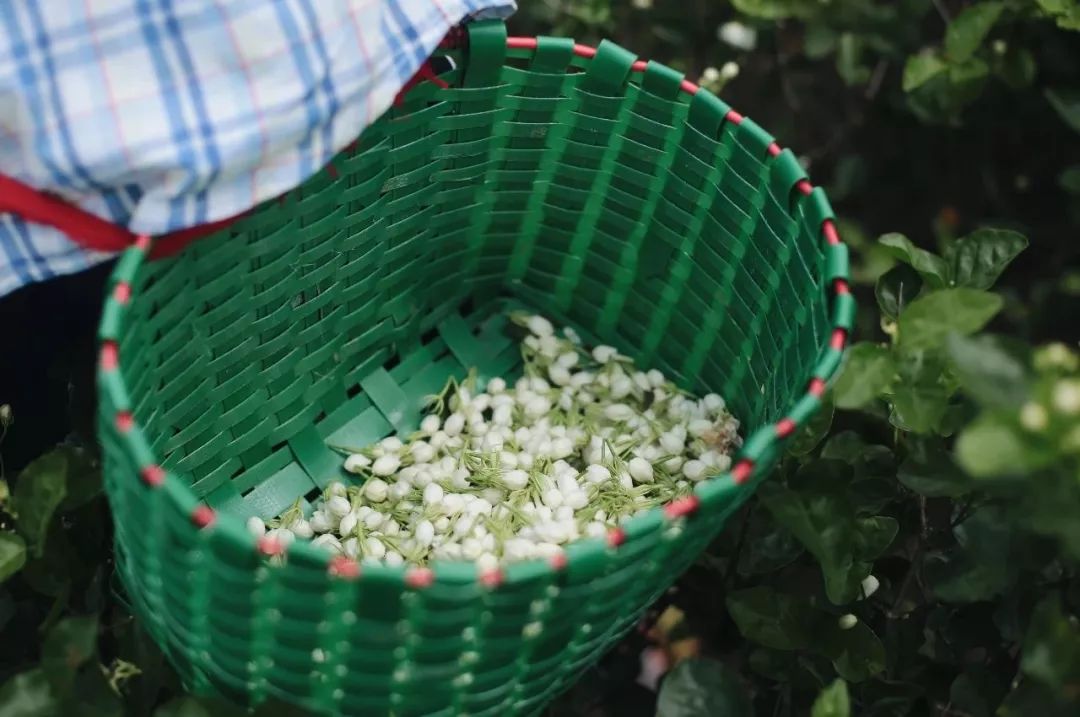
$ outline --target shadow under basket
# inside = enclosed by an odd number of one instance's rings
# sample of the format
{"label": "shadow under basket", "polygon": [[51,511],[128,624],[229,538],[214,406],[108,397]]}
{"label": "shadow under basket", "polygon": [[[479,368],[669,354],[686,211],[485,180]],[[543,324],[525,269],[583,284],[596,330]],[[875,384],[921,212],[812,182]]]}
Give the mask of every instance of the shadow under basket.
{"label": "shadow under basket", "polygon": [[[794,156],[751,121],[663,65],[643,62],[607,41],[594,50],[560,38],[508,38],[501,22],[469,25],[460,47],[441,50],[455,68],[415,87],[349,149],[302,187],[166,260],[146,261],[151,242],[128,249],[115,270],[101,328],[100,425],[108,497],[115,516],[118,571],[136,612],[192,690],[255,705],[271,697],[330,714],[459,715],[533,715],[601,656],[700,553],[783,450],[784,441],[817,410],[822,392],[841,359],[854,308],[846,282],[847,258],[822,191],[811,187]],[[518,375],[522,361],[506,316],[509,308],[532,310],[578,330],[587,342],[605,342],[697,394],[720,393],[743,425],[747,438],[730,472],[697,485],[694,495],[628,521],[606,538],[571,543],[560,560],[518,563],[482,576],[472,563],[436,563],[430,569],[361,565],[298,540],[273,561],[279,546],[244,529],[248,516],[272,518],[301,498],[306,509],[331,480],[349,480],[332,446],[360,447],[417,429],[425,396],[475,366],[481,378]]]}

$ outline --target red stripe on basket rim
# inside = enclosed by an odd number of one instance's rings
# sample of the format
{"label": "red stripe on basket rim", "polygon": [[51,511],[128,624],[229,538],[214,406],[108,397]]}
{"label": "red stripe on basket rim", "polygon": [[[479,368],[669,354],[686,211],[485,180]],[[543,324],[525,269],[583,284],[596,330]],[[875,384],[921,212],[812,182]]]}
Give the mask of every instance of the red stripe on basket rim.
{"label": "red stripe on basket rim", "polygon": [[214,511],[209,506],[203,505],[198,505],[191,514],[191,522],[200,528],[205,528],[209,526],[214,522],[216,515]]}
{"label": "red stripe on basket rim", "polygon": [[796,425],[795,421],[786,417],[777,422],[775,431],[777,436],[781,438],[785,438],[795,431]]}
{"label": "red stripe on basket rim", "polygon": [[101,345],[99,363],[101,369],[107,372],[112,371],[117,369],[119,365],[119,359],[117,343],[113,340],[104,340]]}
{"label": "red stripe on basket rim", "polygon": [[815,377],[809,382],[808,393],[810,394],[819,397],[824,393],[826,386],[825,382],[821,378]]}
{"label": "red stripe on basket rim", "polygon": [[753,462],[748,459],[743,459],[735,465],[731,472],[734,482],[738,485],[743,483],[749,478],[753,471]]}
{"label": "red stripe on basket rim", "polygon": [[606,538],[607,544],[611,547],[619,547],[626,541],[626,534],[624,529],[620,527],[615,527],[608,531]]}
{"label": "red stripe on basket rim", "polygon": [[122,410],[115,413],[114,423],[117,430],[121,433],[127,433],[134,427],[134,421],[132,413],[130,411]]}
{"label": "red stripe on basket rim", "polygon": [[850,293],[850,287],[847,281],[839,278],[834,280],[834,289],[837,295],[842,295]]}
{"label": "red stripe on basket rim", "polygon": [[834,350],[842,350],[846,342],[847,332],[844,328],[837,328],[833,330],[830,341],[830,347]]}
{"label": "red stripe on basket rim", "polygon": [[423,567],[415,567],[407,570],[405,574],[405,583],[409,586],[416,589],[421,589],[429,587],[433,583],[435,578],[434,573],[431,569]]}
{"label": "red stripe on basket rim", "polygon": [[806,196],[810,195],[813,191],[813,187],[808,180],[803,179],[798,181],[796,185],[797,190],[802,194]]}
{"label": "red stripe on basket rim", "polygon": [[479,580],[480,584],[487,588],[495,588],[502,584],[504,579],[504,574],[502,570],[498,568],[490,570],[485,570],[479,574]]}
{"label": "red stripe on basket rim", "polygon": [[782,152],[781,148],[777,142],[773,141],[768,145],[767,150],[770,156],[774,157],[778,156]]}
{"label": "red stripe on basket rim", "polygon": [[112,294],[113,299],[118,303],[123,305],[127,304],[131,296],[131,287],[129,283],[124,281],[120,281],[114,286]]}
{"label": "red stripe on basket rim", "polygon": [[357,579],[360,575],[360,565],[356,560],[343,555],[338,555],[331,558],[328,568],[329,574],[333,576],[348,579]]}
{"label": "red stripe on basket rim", "polygon": [[822,228],[826,241],[829,245],[836,245],[840,243],[839,236],[834,223],[832,219],[826,219],[823,223]]}
{"label": "red stripe on basket rim", "polygon": [[260,553],[267,556],[274,556],[283,554],[285,551],[285,547],[281,540],[275,536],[267,534],[259,538],[257,542],[257,548]]}
{"label": "red stripe on basket rim", "polygon": [[689,495],[673,500],[664,506],[664,514],[670,519],[674,519],[690,515],[696,512],[700,506],[700,499],[695,495]]}
{"label": "red stripe on basket rim", "polygon": [[560,550],[559,552],[551,556],[548,562],[549,564],[554,570],[559,571],[565,568],[567,564],[567,558],[564,552]]}
{"label": "red stripe on basket rim", "polygon": [[157,487],[163,484],[165,477],[165,472],[161,467],[155,464],[152,464],[143,468],[140,472],[140,476],[144,483],[152,487]]}

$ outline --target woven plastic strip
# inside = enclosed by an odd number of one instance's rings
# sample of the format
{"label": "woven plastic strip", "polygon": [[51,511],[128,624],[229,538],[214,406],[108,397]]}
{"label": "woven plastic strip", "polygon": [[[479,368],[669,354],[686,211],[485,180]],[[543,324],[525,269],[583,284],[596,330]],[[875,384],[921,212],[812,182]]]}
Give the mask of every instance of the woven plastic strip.
{"label": "woven plastic strip", "polygon": [[[142,240],[118,263],[102,324],[100,433],[106,452],[106,486],[115,516],[118,570],[139,615],[191,688],[255,704],[272,695],[327,714],[502,715],[535,713],[626,631],[709,542],[771,464],[788,436],[813,413],[842,354],[853,312],[844,255],[824,196],[765,131],[674,71],[605,42],[596,50],[554,38],[507,38],[501,23],[479,23],[469,27],[469,52],[449,48],[457,69],[416,86],[325,173],[172,259],[146,263],[152,241]],[[243,528],[246,516],[274,517],[299,497],[306,506],[331,479],[347,480],[333,446],[358,447],[416,427],[424,396],[475,366],[482,380],[522,369],[505,313],[518,306],[541,312],[668,374],[692,392],[721,392],[750,433],[732,472],[699,485],[694,496],[632,519],[607,537],[573,543],[558,561],[519,563],[481,576],[472,563],[440,563],[427,570],[359,564],[298,541],[289,547],[254,538]]]}

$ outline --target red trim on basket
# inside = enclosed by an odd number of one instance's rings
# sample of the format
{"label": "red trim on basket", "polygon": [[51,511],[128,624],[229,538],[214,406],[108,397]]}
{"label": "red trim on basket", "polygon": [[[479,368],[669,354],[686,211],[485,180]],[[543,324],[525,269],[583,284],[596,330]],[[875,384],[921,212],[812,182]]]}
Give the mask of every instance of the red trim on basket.
{"label": "red trim on basket", "polygon": [[731,472],[734,482],[738,485],[743,483],[751,476],[753,469],[753,462],[747,459],[744,459],[735,465]]}
{"label": "red trim on basket", "polygon": [[774,157],[779,155],[782,151],[778,143],[774,141],[767,147],[768,154]]}
{"label": "red trim on basket", "polygon": [[118,366],[119,362],[117,342],[110,340],[104,340],[101,345],[99,362],[100,366],[103,371],[114,371]]}
{"label": "red trim on basket", "polygon": [[407,569],[405,576],[405,581],[408,586],[417,589],[421,589],[429,587],[434,581],[434,574],[432,570],[428,568],[418,567]]}
{"label": "red trim on basket", "polygon": [[787,437],[795,430],[796,426],[795,422],[790,418],[782,418],[776,425],[776,433],[778,437],[783,438]]}
{"label": "red trim on basket", "polygon": [[348,579],[357,579],[360,575],[360,564],[355,560],[343,555],[338,555],[331,558],[328,568],[328,572],[332,576]]}
{"label": "red trim on basket", "polygon": [[264,535],[258,539],[257,548],[259,552],[267,556],[274,556],[283,554],[285,550],[283,544],[276,536],[268,535]]}
{"label": "red trim on basket", "polygon": [[836,245],[840,243],[840,241],[834,222],[830,219],[826,219],[823,223],[822,230],[828,244],[832,245]]}
{"label": "red trim on basket", "polygon": [[144,483],[153,487],[158,487],[164,482],[165,476],[164,470],[156,464],[152,464],[143,468],[140,472],[140,476]]}
{"label": "red trim on basket", "polygon": [[825,382],[822,379],[815,377],[810,382],[808,389],[809,394],[819,397],[824,393],[826,386]]}
{"label": "red trim on basket", "polygon": [[129,283],[121,281],[114,286],[112,295],[114,300],[121,305],[127,304],[130,299],[131,293],[131,288]]}
{"label": "red trim on basket", "polygon": [[115,416],[115,426],[120,433],[126,433],[130,431],[134,424],[134,420],[130,411],[118,411]]}
{"label": "red trim on basket", "polygon": [[430,60],[426,60],[419,68],[415,74],[404,84],[396,95],[393,101],[394,106],[400,106],[403,101],[406,94],[415,87],[426,80],[441,88],[446,88],[450,85],[435,73],[431,65]]}
{"label": "red trim on basket", "polygon": [[700,499],[695,495],[688,495],[674,500],[665,505],[663,511],[668,518],[673,519],[689,515],[697,511],[700,505]]}
{"label": "red trim on basket", "polygon": [[632,63],[631,68],[631,72],[644,72],[647,68],[648,62],[644,60],[637,60]]}
{"label": "red trim on basket", "polygon": [[842,328],[836,328],[832,333],[830,341],[830,348],[837,350],[842,350],[846,341],[846,330]]}
{"label": "red trim on basket", "polygon": [[524,49],[533,50],[538,47],[538,39],[534,37],[529,37],[513,36],[507,38],[507,47],[510,49]]}
{"label": "red trim on basket", "polygon": [[607,542],[610,547],[617,547],[622,545],[626,539],[626,533],[621,527],[617,527],[608,531],[607,536]]}
{"label": "red trim on basket", "polygon": [[209,526],[214,522],[216,515],[214,511],[209,507],[205,505],[198,505],[192,513],[191,517],[192,523],[201,529]]}
{"label": "red trim on basket", "polygon": [[729,110],[725,116],[726,121],[730,122],[734,124],[740,124],[744,120],[744,116],[734,110]]}
{"label": "red trim on basket", "polygon": [[850,288],[848,282],[843,279],[836,279],[834,282],[834,289],[837,294],[841,295],[850,293]]}
{"label": "red trim on basket", "polygon": [[803,179],[805,180],[800,180],[796,183],[796,187],[802,194],[807,196],[811,194],[813,190],[811,183],[807,180]]}
{"label": "red trim on basket", "polygon": [[491,588],[495,588],[502,584],[504,577],[503,571],[497,568],[495,569],[482,572],[479,576],[479,581],[484,587]]}
{"label": "red trim on basket", "polygon": [[580,57],[590,59],[594,57],[597,51],[594,47],[584,45],[575,43],[573,47],[573,53]]}
{"label": "red trim on basket", "polygon": [[684,79],[680,82],[680,89],[684,92],[691,95],[695,95],[700,89],[698,85],[688,80]]}
{"label": "red trim on basket", "polygon": [[567,559],[564,552],[560,551],[552,556],[549,560],[549,564],[554,570],[559,571],[565,568],[567,564]]}

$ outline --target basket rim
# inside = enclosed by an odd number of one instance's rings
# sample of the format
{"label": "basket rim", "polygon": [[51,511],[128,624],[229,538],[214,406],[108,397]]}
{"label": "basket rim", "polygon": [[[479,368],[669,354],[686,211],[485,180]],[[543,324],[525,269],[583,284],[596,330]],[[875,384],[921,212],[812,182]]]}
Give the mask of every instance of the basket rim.
{"label": "basket rim", "polygon": [[[846,251],[822,191],[814,188],[804,174],[793,185],[803,199],[815,194],[825,208],[819,229],[824,251],[841,255],[831,268],[827,262],[822,280],[825,290],[831,289],[830,339],[819,351],[818,360],[804,392],[796,396],[777,422],[763,424],[747,437],[729,471],[696,484],[693,493],[633,517],[609,531],[606,538],[582,538],[567,544],[555,558],[523,561],[481,573],[472,561],[435,561],[430,568],[363,564],[363,574],[401,583],[406,588],[423,589],[438,580],[458,583],[477,581],[488,589],[563,570],[576,559],[618,549],[630,536],[655,528],[657,524],[692,519],[705,507],[733,493],[750,494],[750,478],[763,478],[776,453],[817,411],[828,383],[836,375],[849,339],[855,300],[850,290]],[[361,562],[297,541],[286,547],[271,537],[256,538],[243,527],[241,517],[229,515],[220,522],[215,511],[197,498],[189,485],[161,466],[130,407],[117,344],[126,310],[134,299],[132,281],[146,259],[156,257],[154,238],[142,234],[125,250],[110,277],[99,333],[98,387],[117,409],[110,422],[102,418],[98,430],[112,433],[139,470],[139,478],[145,490],[162,490],[181,514],[189,515],[192,530],[203,532],[203,544],[224,541],[231,549],[244,548],[269,556],[289,554],[308,564],[322,565],[333,578],[356,579],[361,575]],[[725,110],[723,122],[738,125],[748,120],[705,89],[683,77],[679,88],[682,101],[702,92]],[[506,36],[506,48],[513,57],[527,57],[538,47],[538,37]],[[593,46],[573,44],[574,66],[586,65],[598,52]],[[785,151],[770,137],[765,162],[773,161]],[[631,78],[644,72],[654,62],[637,59],[631,65]],[[289,560],[271,566],[274,570],[289,569]],[[334,172],[331,161],[322,171]],[[215,224],[217,230],[228,221]]]}

